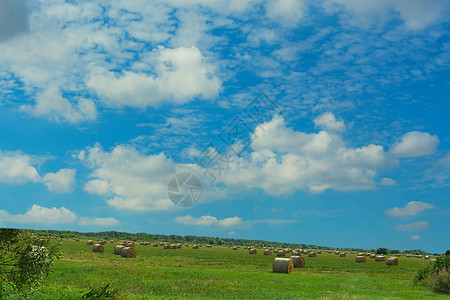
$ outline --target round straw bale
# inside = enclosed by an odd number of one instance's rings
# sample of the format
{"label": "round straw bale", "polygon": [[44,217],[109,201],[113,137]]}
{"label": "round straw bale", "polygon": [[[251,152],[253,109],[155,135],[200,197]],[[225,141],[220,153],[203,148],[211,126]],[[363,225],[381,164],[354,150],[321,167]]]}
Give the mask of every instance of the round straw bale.
{"label": "round straw bale", "polygon": [[293,262],[294,268],[304,268],[305,266],[305,259],[303,257],[299,256],[292,256],[289,258],[291,258]]}
{"label": "round straw bale", "polygon": [[238,250],[238,248],[239,247],[235,246],[231,249],[234,250]]}
{"label": "round straw bale", "polygon": [[367,262],[367,260],[366,256],[357,256],[356,259],[356,263],[363,263]]}
{"label": "round straw bale", "polygon": [[426,259],[424,260],[429,260],[430,258],[429,254],[428,256],[427,254],[424,258]]}
{"label": "round straw bale", "polygon": [[370,254],[370,258],[372,259],[376,257],[376,255],[374,254]]}
{"label": "round straw bale", "polygon": [[264,255],[272,255],[272,252],[271,251],[266,249],[265,251],[264,249]]}
{"label": "round straw bale", "polygon": [[199,249],[199,246],[197,245],[193,245],[193,249]]}
{"label": "round straw bale", "polygon": [[103,253],[104,251],[104,246],[100,244],[97,244],[93,245],[92,251],[94,252]]}
{"label": "round straw bale", "polygon": [[108,242],[104,240],[100,240],[98,243],[102,245],[104,245]]}
{"label": "round straw bale", "polygon": [[94,245],[95,244],[94,241],[90,240],[88,242],[87,240],[87,245]]}
{"label": "round straw bale", "polygon": [[133,242],[128,242],[126,245],[126,247],[135,247],[135,243]]}
{"label": "round straw bale", "polygon": [[399,261],[397,257],[390,257],[388,260],[387,258],[386,265],[394,266],[398,266],[398,261]]}
{"label": "round straw bale", "polygon": [[275,258],[274,262],[273,263],[273,272],[276,273],[292,273],[292,272],[294,268],[293,260],[289,258]]}
{"label": "round straw bale", "polygon": [[315,252],[309,252],[308,256],[311,257],[317,257],[317,253]]}
{"label": "round straw bale", "polygon": [[249,254],[257,254],[257,250],[255,249],[250,249],[249,252]]}
{"label": "round straw bale", "polygon": [[160,245],[157,243],[155,243],[154,242],[153,247],[158,247]]}
{"label": "round straw bale", "polygon": [[340,257],[346,257],[346,253],[345,252],[341,252],[343,253],[340,253]]}
{"label": "round straw bale", "polygon": [[295,251],[295,250],[291,252],[291,255],[294,256],[301,256],[301,252]]}
{"label": "round straw bale", "polygon": [[284,251],[281,250],[277,252],[277,256],[279,257],[283,257],[287,255],[286,254]]}
{"label": "round straw bale", "polygon": [[114,254],[117,255],[121,255],[121,250],[126,247],[123,245],[118,245],[116,246],[115,246],[114,250]]}
{"label": "round straw bale", "polygon": [[376,256],[375,261],[378,262],[382,262],[386,261],[386,257],[382,255],[378,256]]}
{"label": "round straw bale", "polygon": [[177,249],[177,245],[173,244],[175,245],[171,245],[169,249]]}
{"label": "round straw bale", "polygon": [[430,265],[432,265],[436,263],[436,259],[430,259],[429,262]]}
{"label": "round straw bale", "polygon": [[121,256],[127,258],[136,258],[137,254],[135,247],[124,247],[121,251]]}

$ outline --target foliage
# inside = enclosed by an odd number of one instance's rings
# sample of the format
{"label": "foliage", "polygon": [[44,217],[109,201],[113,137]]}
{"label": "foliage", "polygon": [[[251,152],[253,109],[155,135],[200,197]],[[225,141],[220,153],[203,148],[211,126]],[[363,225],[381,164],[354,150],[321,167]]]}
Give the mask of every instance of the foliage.
{"label": "foliage", "polygon": [[385,255],[389,254],[389,249],[385,248],[379,248],[376,250],[376,254],[381,254]]}
{"label": "foliage", "polygon": [[416,283],[422,285],[431,287],[434,291],[443,293],[450,294],[450,255],[442,255],[437,258],[435,263],[433,265],[429,265],[419,269],[415,279]]}
{"label": "foliage", "polygon": [[0,291],[0,295],[12,290],[15,293],[22,295],[27,295],[39,287],[50,272],[52,264],[55,258],[58,258],[58,254],[59,242],[45,238],[40,238],[30,231],[13,229],[0,229],[0,278],[1,282]]}

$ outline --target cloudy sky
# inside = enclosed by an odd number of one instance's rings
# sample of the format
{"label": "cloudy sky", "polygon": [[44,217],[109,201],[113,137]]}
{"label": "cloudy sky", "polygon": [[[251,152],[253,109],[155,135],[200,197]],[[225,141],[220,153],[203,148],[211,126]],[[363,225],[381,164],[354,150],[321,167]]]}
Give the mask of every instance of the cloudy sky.
{"label": "cloudy sky", "polygon": [[[0,0],[0,227],[89,231],[117,230],[166,234],[199,235],[267,240],[341,247],[417,249],[443,253],[450,245],[450,188],[449,83],[450,73],[449,2],[444,0],[230,0],[76,1]],[[169,199],[168,184],[175,174],[193,174],[201,182],[201,195],[195,205],[182,208]],[[189,193],[198,191],[182,185],[180,194]]]}

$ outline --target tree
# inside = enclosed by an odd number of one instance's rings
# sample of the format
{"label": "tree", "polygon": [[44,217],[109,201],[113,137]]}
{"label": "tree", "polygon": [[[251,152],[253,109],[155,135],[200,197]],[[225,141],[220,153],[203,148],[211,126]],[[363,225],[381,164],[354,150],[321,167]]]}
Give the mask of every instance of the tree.
{"label": "tree", "polygon": [[389,249],[385,248],[379,248],[376,250],[376,254],[382,254],[386,255],[389,254]]}
{"label": "tree", "polygon": [[52,263],[58,256],[59,242],[48,238],[39,238],[29,230],[5,229],[0,229],[0,299],[4,293],[14,294],[13,293],[25,296],[35,289],[39,287],[50,272]]}

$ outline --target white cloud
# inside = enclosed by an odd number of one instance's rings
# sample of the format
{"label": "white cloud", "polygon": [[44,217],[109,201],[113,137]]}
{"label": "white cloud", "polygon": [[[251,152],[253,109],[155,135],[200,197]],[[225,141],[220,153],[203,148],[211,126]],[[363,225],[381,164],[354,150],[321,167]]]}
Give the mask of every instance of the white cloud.
{"label": "white cloud", "polygon": [[207,215],[196,218],[189,215],[187,215],[182,217],[180,216],[176,217],[174,221],[179,224],[189,225],[204,226],[208,226],[215,225],[223,227],[234,227],[242,224],[243,222],[241,218],[237,217],[226,218],[224,219],[219,220],[215,217]]}
{"label": "white cloud", "polygon": [[331,7],[336,4],[341,7],[345,8],[352,16],[346,19],[353,25],[367,29],[375,25],[383,25],[392,20],[398,17],[404,22],[403,26],[409,30],[420,30],[432,25],[443,19],[449,7],[448,2],[440,0],[399,0],[395,1],[385,0],[328,0],[323,3],[326,9],[335,10]]}
{"label": "white cloud", "polygon": [[391,147],[390,152],[394,155],[398,157],[416,157],[434,154],[439,144],[439,139],[437,136],[424,132],[413,131],[405,134],[401,137],[399,142],[398,142]]}
{"label": "white cloud", "polygon": [[266,15],[273,20],[285,26],[289,27],[296,26],[305,16],[307,10],[307,6],[304,0],[270,0],[267,4],[266,11]]}
{"label": "white cloud", "polygon": [[418,235],[413,235],[412,237],[411,235],[411,240],[415,241],[423,239]]}
{"label": "white cloud", "polygon": [[125,209],[137,211],[166,210],[174,207],[167,194],[167,185],[172,177],[177,173],[176,164],[162,153],[148,156],[140,154],[137,150],[131,147],[123,146],[117,146],[110,152],[106,152],[98,145],[80,152],[79,158],[88,164],[93,170],[90,176],[93,178],[85,184],[84,188],[87,192],[108,197],[107,203],[112,206],[118,209]]}
{"label": "white cloud", "polygon": [[265,218],[267,219],[259,220],[254,220],[249,222],[257,223],[261,223],[269,225],[277,225],[275,226],[291,224],[298,222],[294,220],[284,219],[277,219]]}
{"label": "white cloud", "polygon": [[430,223],[426,221],[418,221],[420,222],[415,222],[407,224],[401,225],[397,225],[396,228],[397,230],[402,231],[410,231],[421,230],[425,230],[429,228],[430,227]]}
{"label": "white cloud", "polygon": [[35,204],[30,208],[29,208],[25,214],[10,214],[4,210],[0,210],[0,217],[2,222],[14,224],[34,224],[45,225],[68,224],[78,224],[82,226],[105,227],[113,227],[118,225],[121,223],[116,219],[111,217],[107,218],[93,218],[81,217],[64,207],[58,208],[55,207],[51,208],[42,207]]}
{"label": "white cloud", "polygon": [[290,194],[298,190],[303,190],[307,189],[313,192],[321,192],[327,189],[332,189],[345,191],[354,190],[366,190],[375,188],[376,170],[391,165],[395,165],[396,161],[390,160],[384,151],[382,146],[371,144],[357,148],[348,148],[341,135],[335,132],[335,128],[342,129],[344,125],[332,126],[333,130],[323,130],[316,133],[306,133],[288,128],[282,116],[276,116],[270,121],[257,128],[252,138],[250,158],[248,162],[241,157],[234,159],[230,164],[229,168],[223,172],[218,180],[230,186],[253,188],[261,188],[270,195]]}
{"label": "white cloud", "polygon": [[224,227],[231,227],[236,226],[242,224],[243,221],[242,220],[240,217],[232,217],[230,218],[226,218],[218,221],[218,225]]}
{"label": "white cloud", "polygon": [[0,182],[19,184],[29,182],[39,182],[41,179],[36,169],[32,164],[32,160],[30,156],[16,152],[4,152],[0,151]]}
{"label": "white cloud", "polygon": [[76,169],[62,169],[55,173],[48,173],[41,177],[33,164],[36,164],[35,159],[28,155],[17,152],[4,152],[0,150],[0,182],[11,184],[22,184],[30,182],[37,183],[41,182],[45,184],[50,192],[67,193],[72,190],[75,180]]}
{"label": "white cloud", "polygon": [[227,235],[232,236],[236,235],[235,234],[235,231],[231,231],[227,233]]}
{"label": "white cloud", "polygon": [[107,218],[95,218],[81,217],[79,220],[79,225],[84,226],[104,227],[113,227],[118,225],[121,223],[116,219],[111,217]]}
{"label": "white cloud", "polygon": [[96,92],[99,96],[103,97],[106,104],[112,106],[127,106],[144,108],[148,106],[157,106],[163,103],[169,103],[182,104],[190,101],[196,98],[210,99],[215,97],[218,93],[221,87],[221,80],[214,74],[215,68],[212,64],[208,63],[199,50],[194,47],[188,48],[184,47],[180,47],[175,49],[167,49],[163,48],[158,51],[158,61],[156,65],[156,75],[151,75],[144,73],[138,73],[130,71],[125,71],[121,74],[117,74],[109,71],[103,68],[94,68],[86,82],[87,86]]}
{"label": "white cloud", "polygon": [[72,169],[62,169],[55,173],[48,173],[43,177],[43,181],[46,185],[49,191],[63,193],[68,193],[72,191],[75,183],[75,178],[76,170]]}
{"label": "white cloud", "polygon": [[83,98],[79,98],[76,105],[70,103],[68,99],[63,97],[60,90],[55,87],[51,87],[37,95],[35,105],[24,105],[20,107],[21,110],[32,114],[39,117],[45,117],[56,122],[66,121],[70,123],[79,123],[83,121],[91,121],[97,119],[97,112],[96,107],[93,101]]}
{"label": "white cloud", "polygon": [[20,214],[12,215],[4,212],[3,221],[18,224],[40,224],[44,225],[65,224],[72,224],[76,222],[77,218],[76,214],[69,210],[63,207],[59,208],[54,207],[50,208],[42,207],[35,204],[24,214]]}
{"label": "white cloud", "polygon": [[321,128],[325,130],[336,131],[341,132],[345,130],[345,125],[343,121],[337,121],[333,113],[325,113],[320,116],[314,119],[315,126]]}
{"label": "white cloud", "polygon": [[411,201],[404,207],[403,208],[395,207],[391,209],[386,210],[385,213],[386,214],[390,216],[399,217],[409,217],[414,216],[418,214],[427,209],[431,209],[436,207],[435,206],[431,204],[418,201]]}

